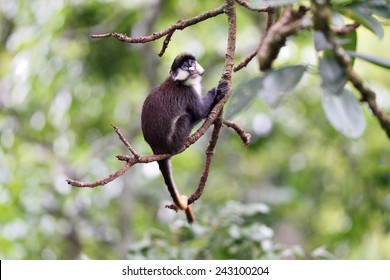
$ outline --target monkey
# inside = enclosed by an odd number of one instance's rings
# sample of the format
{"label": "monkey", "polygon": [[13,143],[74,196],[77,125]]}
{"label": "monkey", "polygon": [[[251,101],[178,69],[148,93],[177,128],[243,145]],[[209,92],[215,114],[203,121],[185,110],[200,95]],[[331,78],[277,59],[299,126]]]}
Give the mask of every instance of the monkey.
{"label": "monkey", "polygon": [[[189,53],[181,53],[174,60],[171,66],[168,76],[165,81],[152,89],[143,104],[141,116],[141,125],[144,138],[151,148],[154,154],[177,154],[186,142],[190,134],[193,127],[201,120],[207,117],[218,101],[221,100],[228,90],[228,86],[226,81],[221,81],[218,86],[211,89],[203,97],[201,94],[202,89],[201,82],[204,70],[193,55]],[[194,222],[194,218],[191,207],[187,203],[189,199],[185,196],[180,195],[173,178],[170,157],[162,160],[158,161],[159,168],[163,176],[166,185],[174,203],[178,209],[185,211],[188,223],[190,224]]]}

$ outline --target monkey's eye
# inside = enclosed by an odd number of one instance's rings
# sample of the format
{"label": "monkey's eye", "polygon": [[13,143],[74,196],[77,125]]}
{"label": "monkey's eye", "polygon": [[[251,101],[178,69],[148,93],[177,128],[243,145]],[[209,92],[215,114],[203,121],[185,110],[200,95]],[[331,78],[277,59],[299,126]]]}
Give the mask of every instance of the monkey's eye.
{"label": "monkey's eye", "polygon": [[184,62],[181,67],[182,70],[188,70],[192,65],[193,67],[194,62],[193,60],[188,60]]}

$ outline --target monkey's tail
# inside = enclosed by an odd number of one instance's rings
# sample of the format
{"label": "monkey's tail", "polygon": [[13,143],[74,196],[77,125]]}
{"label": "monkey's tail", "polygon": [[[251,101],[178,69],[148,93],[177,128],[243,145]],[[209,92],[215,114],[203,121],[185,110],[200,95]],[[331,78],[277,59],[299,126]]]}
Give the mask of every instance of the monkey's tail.
{"label": "monkey's tail", "polygon": [[187,203],[187,199],[185,196],[181,196],[175,184],[172,174],[172,170],[171,165],[170,158],[169,158],[158,161],[159,167],[162,174],[164,178],[165,183],[167,186],[174,203],[180,210],[185,210],[185,215],[186,213],[187,220],[190,224],[194,222],[194,216],[191,208]]}

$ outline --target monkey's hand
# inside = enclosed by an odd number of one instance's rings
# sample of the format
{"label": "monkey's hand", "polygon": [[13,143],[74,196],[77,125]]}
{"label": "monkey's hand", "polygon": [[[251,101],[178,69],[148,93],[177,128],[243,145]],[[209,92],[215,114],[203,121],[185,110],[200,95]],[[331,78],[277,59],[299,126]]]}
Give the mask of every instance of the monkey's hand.
{"label": "monkey's hand", "polygon": [[228,90],[229,88],[227,81],[222,80],[218,85],[216,89],[215,101],[216,103],[220,101],[224,96]]}

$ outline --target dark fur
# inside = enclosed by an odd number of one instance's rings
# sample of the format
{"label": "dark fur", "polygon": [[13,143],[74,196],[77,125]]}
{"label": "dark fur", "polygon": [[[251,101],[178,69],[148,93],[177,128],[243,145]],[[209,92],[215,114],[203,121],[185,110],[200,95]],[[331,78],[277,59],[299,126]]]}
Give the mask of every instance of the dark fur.
{"label": "dark fur", "polygon": [[[214,88],[208,91],[204,97],[199,96],[193,88],[182,84],[181,82],[175,81],[169,76],[164,82],[152,90],[144,102],[141,117],[143,134],[146,141],[151,147],[154,154],[162,154],[166,153],[173,154],[177,153],[184,145],[188,138],[194,125],[207,116],[215,105],[223,96],[227,90],[227,83],[221,83],[218,88]],[[180,209],[178,194],[172,175],[170,159],[160,160],[158,163],[166,184],[174,202]],[[172,65],[171,71],[175,71],[188,59],[195,59],[191,54],[182,54],[175,59]],[[191,223],[193,220],[186,211],[188,221]]]}
{"label": "dark fur", "polygon": [[218,91],[219,94],[217,99],[217,90],[213,87],[204,97],[200,97],[191,87],[185,86],[174,81],[169,77],[165,82],[153,89],[144,102],[142,113],[142,128],[145,139],[151,147],[155,154],[172,153],[177,153],[184,145],[194,125],[207,116],[217,101],[220,99],[222,92]]}

